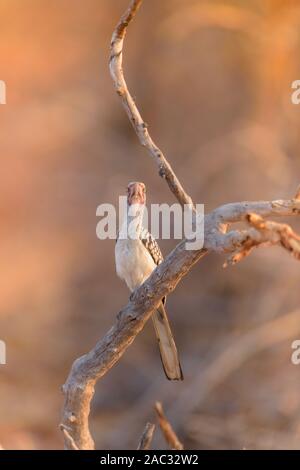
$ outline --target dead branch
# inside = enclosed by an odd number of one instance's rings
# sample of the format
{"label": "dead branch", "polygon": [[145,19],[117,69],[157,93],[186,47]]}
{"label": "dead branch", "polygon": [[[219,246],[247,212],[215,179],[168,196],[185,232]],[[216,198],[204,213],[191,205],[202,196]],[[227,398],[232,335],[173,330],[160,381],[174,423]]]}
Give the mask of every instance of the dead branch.
{"label": "dead branch", "polygon": [[137,450],[146,450],[150,449],[151,441],[152,443],[153,436],[155,429],[155,425],[151,423],[148,422],[145,427],[141,437],[140,440]]}
{"label": "dead branch", "polygon": [[170,189],[181,204],[193,205],[191,197],[187,194],[169,163],[166,159],[163,153],[157,146],[152,139],[149,133],[147,126],[142,117],[128,89],[124,76],[122,65],[124,39],[127,31],[128,26],[134,17],[143,0],[132,0],[128,9],[122,17],[113,34],[111,43],[110,70],[113,81],[116,91],[119,96],[142,146],[146,147],[149,152],[156,162],[161,177],[166,179]]}
{"label": "dead branch", "polygon": [[64,436],[65,442],[68,444],[67,447],[68,450],[79,450],[74,440],[69,433],[66,427],[65,426],[61,424],[60,427],[61,430]]}
{"label": "dead branch", "polygon": [[[296,215],[300,215],[300,204],[299,195],[294,197],[296,198],[285,200],[261,201],[254,202],[252,201],[246,201],[226,204],[219,207],[213,211],[213,215],[219,223],[228,224],[243,221],[246,215],[250,213],[254,213],[264,217],[271,217],[269,216],[282,217]],[[299,188],[297,192],[298,195]]]}
{"label": "dead branch", "polygon": [[[65,399],[63,411],[62,423],[68,430],[79,449],[94,449],[94,444],[89,431],[88,420],[90,409],[90,405],[94,392],[95,383],[118,361],[143,327],[162,298],[174,290],[179,281],[206,252],[206,250],[191,251],[185,249],[185,239],[167,256],[165,260],[152,274],[145,283],[134,292],[128,304],[118,314],[116,323],[89,353],[77,359],[72,366],[69,376],[63,388]],[[69,444],[66,440],[65,444],[68,449]]]}
{"label": "dead branch", "polygon": [[237,263],[250,254],[253,248],[265,245],[280,245],[292,254],[296,259],[300,259],[300,237],[293,231],[289,225],[265,220],[260,216],[251,212],[246,217],[247,222],[253,227],[248,230],[230,232],[226,234],[225,239],[228,247],[232,253],[224,265],[233,264]]}
{"label": "dead branch", "polygon": [[160,402],[156,402],[155,407],[155,411],[156,411],[161,430],[167,443],[168,443],[172,450],[183,450],[183,445],[179,440],[176,434],[171,425],[167,419],[164,413],[162,405]]}
{"label": "dead branch", "polygon": [[[186,239],[179,243],[175,248],[157,268],[142,286],[133,293],[129,302],[119,313],[115,324],[90,352],[75,361],[63,389],[65,399],[62,418],[62,425],[66,448],[93,449],[94,443],[89,430],[89,421],[90,406],[96,382],[112,368],[132,343],[164,296],[170,294],[176,287],[179,282],[204,255],[210,251],[229,254],[236,260],[249,252],[253,245],[265,243],[282,245],[299,259],[299,238],[289,226],[266,221],[261,217],[300,215],[300,201],[296,198],[289,200],[258,202],[248,202],[229,204],[220,207],[205,216],[204,227],[204,247],[198,250],[186,250]],[[160,175],[166,179],[172,192],[182,204],[192,204],[191,199],[184,190],[171,167],[162,153],[153,142],[134,102],[128,91],[122,70],[122,57],[123,43],[127,28],[143,0],[134,0],[120,21],[114,32],[112,41],[110,67],[114,84],[141,143],[147,148],[158,164]],[[248,231],[232,231],[227,233],[229,224],[243,220],[248,214],[248,223],[253,225]],[[257,215],[249,217],[249,212]]]}

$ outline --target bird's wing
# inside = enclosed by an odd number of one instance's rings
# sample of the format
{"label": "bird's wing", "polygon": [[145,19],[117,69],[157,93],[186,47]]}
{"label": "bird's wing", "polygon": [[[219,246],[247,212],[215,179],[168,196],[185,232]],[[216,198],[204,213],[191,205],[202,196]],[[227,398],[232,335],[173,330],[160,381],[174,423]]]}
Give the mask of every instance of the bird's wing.
{"label": "bird's wing", "polygon": [[[157,266],[158,265],[164,260],[162,253],[158,244],[156,240],[151,233],[147,230],[143,228],[141,232],[141,236],[140,237],[143,244],[148,251]],[[166,297],[163,297],[162,301],[164,305],[166,301]]]}
{"label": "bird's wing", "polygon": [[163,260],[163,256],[159,246],[156,240],[152,235],[152,234],[145,229],[143,229],[141,233],[141,240],[143,244],[153,259],[156,265],[159,265]]}

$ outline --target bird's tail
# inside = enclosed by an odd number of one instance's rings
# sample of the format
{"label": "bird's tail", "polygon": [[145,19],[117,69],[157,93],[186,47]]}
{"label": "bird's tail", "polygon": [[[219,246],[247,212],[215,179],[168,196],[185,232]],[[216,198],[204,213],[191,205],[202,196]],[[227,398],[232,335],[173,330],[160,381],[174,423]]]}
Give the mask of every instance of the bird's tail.
{"label": "bird's tail", "polygon": [[163,303],[161,303],[157,310],[153,313],[152,318],[158,342],[162,362],[164,370],[166,375],[169,380],[183,380],[183,376],[178,354],[176,346],[165,309]]}

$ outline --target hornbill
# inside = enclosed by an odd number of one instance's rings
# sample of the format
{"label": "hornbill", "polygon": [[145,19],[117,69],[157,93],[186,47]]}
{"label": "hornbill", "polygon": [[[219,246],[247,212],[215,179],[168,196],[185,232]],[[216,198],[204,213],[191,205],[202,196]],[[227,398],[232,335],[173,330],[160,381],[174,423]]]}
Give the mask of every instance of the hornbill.
{"label": "hornbill", "polygon": [[[130,291],[133,291],[147,279],[156,267],[164,260],[158,244],[155,239],[142,225],[143,220],[143,216],[146,200],[146,188],[143,182],[132,182],[128,184],[127,193],[127,210],[126,215],[118,236],[115,248],[115,254],[116,270],[119,277],[125,281]],[[183,380],[183,376],[177,350],[165,308],[165,298],[163,298],[158,308],[152,313],[152,318],[156,335],[158,342],[163,367],[166,375],[169,380]]]}

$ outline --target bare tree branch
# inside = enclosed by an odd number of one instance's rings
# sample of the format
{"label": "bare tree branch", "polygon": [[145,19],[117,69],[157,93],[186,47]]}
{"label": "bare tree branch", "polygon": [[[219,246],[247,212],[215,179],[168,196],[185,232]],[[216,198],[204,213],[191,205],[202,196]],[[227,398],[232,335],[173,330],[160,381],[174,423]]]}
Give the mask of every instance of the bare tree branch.
{"label": "bare tree branch", "polygon": [[[67,428],[79,449],[94,449],[94,443],[89,431],[88,420],[90,409],[90,405],[94,392],[95,383],[117,362],[132,343],[137,335],[142,329],[154,310],[159,304],[161,298],[173,291],[180,280],[206,252],[206,250],[191,251],[185,249],[185,241],[182,241],[166,258],[162,264],[156,269],[143,285],[134,292],[129,303],[119,312],[116,323],[88,354],[77,359],[72,366],[69,376],[63,388],[65,399],[62,422]],[[69,443],[65,441],[65,446],[69,448]]]}
{"label": "bare tree branch", "polygon": [[[164,296],[170,294],[176,287],[179,282],[208,251],[230,254],[232,262],[240,260],[250,252],[253,247],[264,243],[281,245],[299,259],[299,238],[289,226],[265,220],[261,217],[299,215],[300,211],[299,190],[295,199],[283,201],[246,202],[223,205],[204,217],[204,247],[197,250],[186,250],[186,239],[179,243],[175,248],[155,270],[145,283],[132,294],[129,302],[119,313],[115,324],[90,352],[75,361],[63,389],[65,397],[61,427],[63,431],[66,449],[94,449],[94,443],[89,430],[89,420],[90,406],[96,382],[112,368],[132,343]],[[128,25],[133,18],[142,1],[134,0],[114,31],[112,42],[110,68],[116,89],[141,142],[147,148],[158,164],[160,175],[165,177],[172,192],[182,204],[192,204],[191,199],[184,190],[174,172],[162,153],[153,142],[134,102],[128,91],[122,70],[122,52],[124,39]],[[251,226],[248,230],[227,232],[228,225],[246,219]]]}
{"label": "bare tree branch", "polygon": [[155,429],[155,425],[151,423],[148,422],[145,427],[141,437],[140,440],[137,450],[146,450],[150,449],[151,441],[152,443],[153,436]]}
{"label": "bare tree branch", "polygon": [[251,212],[245,217],[249,224],[253,227],[248,230],[240,231],[233,231],[228,233],[224,238],[224,247],[233,251],[224,266],[228,264],[234,264],[240,261],[245,257],[249,255],[254,247],[265,245],[280,245],[290,252],[296,259],[300,259],[300,237],[293,231],[289,225],[270,221],[266,221],[260,216]]}
{"label": "bare tree branch", "polygon": [[300,215],[300,199],[299,201],[300,187],[294,199],[285,200],[263,201],[251,202],[253,201],[247,201],[227,204],[221,206],[216,209],[212,213],[218,222],[223,223],[233,223],[243,221],[245,216],[250,213],[255,213],[264,217],[268,217],[273,216],[277,217],[284,216]]}
{"label": "bare tree branch", "polygon": [[171,425],[167,419],[164,413],[162,405],[160,402],[156,402],[155,406],[155,410],[157,414],[160,426],[161,429],[166,441],[170,446],[172,450],[183,450],[183,445],[179,440],[176,434]]}
{"label": "bare tree branch", "polygon": [[63,433],[65,440],[65,442],[69,445],[67,446],[68,450],[79,450],[74,440],[67,430],[66,426],[65,426],[61,424],[60,427],[60,428]]}
{"label": "bare tree branch", "polygon": [[148,131],[147,126],[142,117],[128,89],[124,76],[122,67],[123,47],[124,40],[128,26],[134,17],[143,0],[132,0],[128,9],[122,17],[113,34],[111,43],[110,70],[111,74],[117,94],[121,97],[122,103],[137,135],[142,146],[146,147],[149,152],[156,162],[161,177],[166,179],[170,189],[182,206],[183,204],[193,205],[192,199],[185,191],[169,163],[162,152],[153,141]]}

